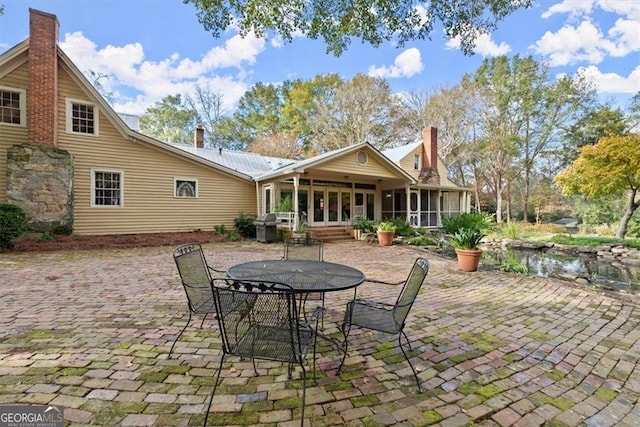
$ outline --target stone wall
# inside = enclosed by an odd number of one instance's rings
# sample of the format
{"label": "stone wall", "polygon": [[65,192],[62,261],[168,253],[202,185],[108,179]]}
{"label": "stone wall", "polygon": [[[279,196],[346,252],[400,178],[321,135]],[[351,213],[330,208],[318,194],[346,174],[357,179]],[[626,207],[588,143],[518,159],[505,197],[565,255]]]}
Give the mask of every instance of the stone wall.
{"label": "stone wall", "polygon": [[489,241],[484,243],[485,247],[499,247],[503,249],[526,249],[546,251],[552,253],[560,253],[577,256],[582,255],[589,255],[612,261],[617,261],[625,264],[636,265],[640,265],[640,250],[621,244],[614,243],[595,246],[587,246],[565,245],[548,242],[525,241],[521,240],[503,239],[505,240]]}
{"label": "stone wall", "polygon": [[21,144],[9,148],[7,154],[7,196],[8,202],[18,205],[26,212],[28,219],[28,230],[34,232],[47,232],[57,234],[70,234],[73,230],[73,159],[69,152],[51,146],[41,145]]}

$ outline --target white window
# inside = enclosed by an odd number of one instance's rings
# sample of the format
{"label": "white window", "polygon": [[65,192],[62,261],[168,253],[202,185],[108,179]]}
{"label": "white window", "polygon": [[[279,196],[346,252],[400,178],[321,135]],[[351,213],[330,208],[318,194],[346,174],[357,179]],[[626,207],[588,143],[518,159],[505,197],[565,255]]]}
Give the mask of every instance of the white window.
{"label": "white window", "polygon": [[24,90],[0,86],[0,124],[5,124],[22,126],[26,126],[26,93]]}
{"label": "white window", "polygon": [[189,178],[174,178],[174,197],[179,198],[198,198],[198,183],[197,179]]}
{"label": "white window", "polygon": [[421,169],[420,162],[420,155],[418,154],[414,154],[414,170],[419,170]]}
{"label": "white window", "polygon": [[92,170],[92,196],[91,207],[123,207],[123,201],[124,175],[122,171],[106,170]]}
{"label": "white window", "polygon": [[67,133],[81,134],[98,136],[98,109],[96,105],[85,101],[80,101],[68,98],[66,99],[66,129]]}

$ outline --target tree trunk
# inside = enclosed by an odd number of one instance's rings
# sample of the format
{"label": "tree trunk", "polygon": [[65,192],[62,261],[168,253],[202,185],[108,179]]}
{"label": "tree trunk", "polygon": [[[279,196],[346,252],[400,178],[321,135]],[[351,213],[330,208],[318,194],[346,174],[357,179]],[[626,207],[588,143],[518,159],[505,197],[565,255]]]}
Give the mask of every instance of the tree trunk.
{"label": "tree trunk", "polygon": [[638,191],[634,189],[630,192],[629,201],[628,205],[620,221],[618,229],[616,233],[616,237],[620,239],[624,239],[627,231],[629,221],[633,215],[636,210],[640,207],[640,200],[635,200]]}

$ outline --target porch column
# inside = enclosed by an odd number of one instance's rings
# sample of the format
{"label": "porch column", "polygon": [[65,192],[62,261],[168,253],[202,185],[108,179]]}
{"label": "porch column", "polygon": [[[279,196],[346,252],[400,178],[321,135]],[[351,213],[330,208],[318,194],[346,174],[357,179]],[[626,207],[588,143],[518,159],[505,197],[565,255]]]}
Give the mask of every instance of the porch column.
{"label": "porch column", "polygon": [[438,223],[438,227],[440,227],[442,226],[441,207],[441,202],[442,192],[439,188],[438,192],[437,213]]}
{"label": "porch column", "polygon": [[405,222],[409,223],[411,226],[410,216],[411,218],[411,189],[409,184],[405,184],[406,202],[406,207]]}
{"label": "porch column", "polygon": [[298,193],[299,189],[299,178],[296,174],[293,178],[294,189],[293,194],[294,195],[293,200],[294,221],[293,226],[293,230],[297,229],[298,224],[299,220],[299,197]]}

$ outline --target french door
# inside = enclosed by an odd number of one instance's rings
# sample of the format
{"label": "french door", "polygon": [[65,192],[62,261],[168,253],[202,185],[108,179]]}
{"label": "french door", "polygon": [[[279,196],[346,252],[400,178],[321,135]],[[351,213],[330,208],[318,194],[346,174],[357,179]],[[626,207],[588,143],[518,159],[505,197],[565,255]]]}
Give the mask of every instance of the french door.
{"label": "french door", "polygon": [[315,226],[330,226],[350,224],[351,218],[351,190],[347,190],[338,188],[322,188],[313,190],[312,209],[312,217],[311,224]]}

